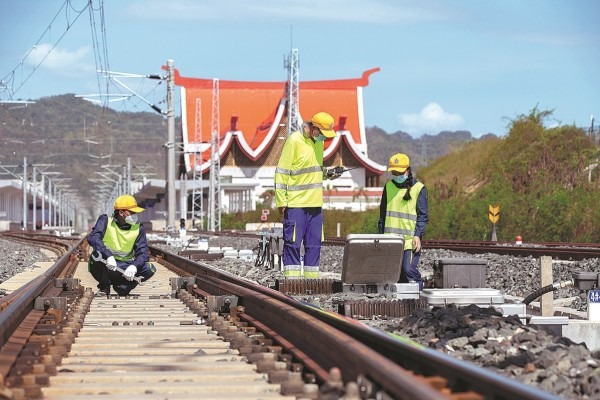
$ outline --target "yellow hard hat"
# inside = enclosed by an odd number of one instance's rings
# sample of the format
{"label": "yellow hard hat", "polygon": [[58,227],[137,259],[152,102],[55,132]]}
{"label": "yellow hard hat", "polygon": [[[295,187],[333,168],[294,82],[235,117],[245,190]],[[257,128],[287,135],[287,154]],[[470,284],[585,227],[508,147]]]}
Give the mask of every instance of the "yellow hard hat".
{"label": "yellow hard hat", "polygon": [[388,167],[388,171],[396,171],[401,173],[405,172],[410,165],[408,156],[402,153],[395,153],[389,160]]}
{"label": "yellow hard hat", "polygon": [[138,207],[137,202],[133,196],[129,195],[122,195],[117,197],[114,203],[114,210],[128,210],[132,212],[138,213],[144,211],[144,208]]}
{"label": "yellow hard hat", "polygon": [[325,112],[318,112],[311,118],[310,122],[315,126],[320,129],[324,136],[328,138],[333,138],[336,136],[336,132],[334,130],[334,118],[329,114]]}

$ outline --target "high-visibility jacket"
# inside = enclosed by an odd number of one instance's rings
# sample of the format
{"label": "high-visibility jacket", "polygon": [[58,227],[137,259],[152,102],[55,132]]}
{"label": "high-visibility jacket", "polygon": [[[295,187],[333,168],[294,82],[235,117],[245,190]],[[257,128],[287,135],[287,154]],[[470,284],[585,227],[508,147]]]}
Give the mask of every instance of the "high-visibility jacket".
{"label": "high-visibility jacket", "polygon": [[131,229],[127,230],[120,229],[112,217],[109,217],[105,233],[102,240],[107,248],[111,251],[116,260],[125,261],[134,259],[134,244],[140,232],[140,223],[131,225]]}
{"label": "high-visibility jacket", "polygon": [[419,193],[424,186],[421,182],[416,182],[410,189],[411,199],[407,200],[403,199],[407,189],[405,188],[399,188],[390,180],[386,185],[385,189],[386,193],[386,211],[384,227],[384,233],[390,233],[404,236],[404,250],[413,249],[412,240],[415,234],[417,215],[417,201]]}
{"label": "high-visibility jacket", "polygon": [[314,207],[323,207],[323,158],[324,146],[323,142],[314,141],[310,138],[306,138],[301,131],[296,131],[289,136],[285,143],[274,176],[276,206],[293,208]]}

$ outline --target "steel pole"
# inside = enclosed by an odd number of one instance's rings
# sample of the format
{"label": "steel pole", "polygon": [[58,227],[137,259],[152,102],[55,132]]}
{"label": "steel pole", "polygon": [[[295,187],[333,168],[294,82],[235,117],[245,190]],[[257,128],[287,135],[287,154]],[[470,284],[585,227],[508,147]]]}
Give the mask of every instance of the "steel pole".
{"label": "steel pole", "polygon": [[174,88],[174,61],[170,59],[167,62],[167,118],[168,130],[167,153],[167,202],[168,206],[167,221],[167,230],[175,230],[175,225],[176,196],[175,187],[175,181],[176,177],[175,170],[175,126],[173,100]]}

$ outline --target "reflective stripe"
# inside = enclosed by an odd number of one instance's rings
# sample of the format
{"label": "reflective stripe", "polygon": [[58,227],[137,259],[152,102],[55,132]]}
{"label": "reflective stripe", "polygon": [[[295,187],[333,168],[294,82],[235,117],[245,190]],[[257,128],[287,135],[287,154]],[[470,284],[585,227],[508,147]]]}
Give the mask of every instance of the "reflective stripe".
{"label": "reflective stripe", "polygon": [[309,167],[296,170],[291,170],[277,167],[275,171],[276,173],[280,173],[286,175],[294,176],[299,175],[316,172],[323,172],[323,168],[319,166],[311,166],[313,167]]}
{"label": "reflective stripe", "polygon": [[317,266],[304,266],[304,275],[303,273],[304,278],[309,279],[318,279],[319,275],[319,267]]}
{"label": "reflective stripe", "polygon": [[405,219],[412,220],[416,221],[417,217],[418,216],[410,214],[399,212],[391,211],[387,211],[386,213],[386,217],[387,216],[395,218],[401,218]]}
{"label": "reflective stripe", "polygon": [[293,277],[298,278],[302,277],[301,266],[299,265],[285,265],[284,268],[283,274],[285,278]]}
{"label": "reflective stripe", "polygon": [[397,234],[399,235],[403,235],[414,236],[415,232],[415,231],[408,230],[404,229],[388,227],[385,227],[384,229],[384,233],[388,234],[389,233]]}
{"label": "reflective stripe", "polygon": [[275,184],[275,189],[281,189],[289,191],[296,191],[305,190],[316,189],[320,189],[323,187],[322,183],[317,183],[313,184],[297,185]]}
{"label": "reflective stripe", "polygon": [[303,190],[318,189],[322,189],[323,186],[322,183],[315,183],[313,184],[297,185],[291,186],[290,184],[287,188],[288,191],[298,191]]}
{"label": "reflective stripe", "polygon": [[129,252],[123,252],[115,249],[111,249],[111,252],[115,259],[124,261],[125,260],[129,260],[133,259],[133,258]]}

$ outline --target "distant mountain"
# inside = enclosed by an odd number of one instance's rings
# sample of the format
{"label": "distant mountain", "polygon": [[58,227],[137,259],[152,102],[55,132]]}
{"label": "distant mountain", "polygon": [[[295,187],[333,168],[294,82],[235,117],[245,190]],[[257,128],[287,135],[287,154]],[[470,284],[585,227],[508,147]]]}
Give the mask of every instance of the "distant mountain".
{"label": "distant mountain", "polygon": [[[93,104],[72,94],[37,99],[34,104],[23,105],[5,104],[0,105],[0,166],[20,166],[16,170],[21,175],[23,162],[26,157],[29,173],[33,170],[32,165],[37,165],[37,172],[61,173],[48,175],[52,179],[75,188],[85,197],[81,201],[93,205],[96,192],[110,190],[121,182],[125,176],[129,158],[132,176],[155,178],[164,177],[166,154],[164,144],[167,140],[167,126],[165,118],[153,112],[120,112]],[[12,178],[4,170],[1,179]]]}
{"label": "distant mountain", "polygon": [[[387,165],[389,158],[396,153],[404,153],[408,155],[411,162],[411,166],[416,170],[427,165],[432,161],[440,157],[448,154],[462,144],[476,140],[469,131],[443,131],[434,136],[427,134],[415,139],[406,132],[399,131],[389,134],[380,128],[376,127],[366,128],[366,133],[368,148],[368,154],[369,158],[383,165]],[[483,139],[494,135],[486,135]]]}

